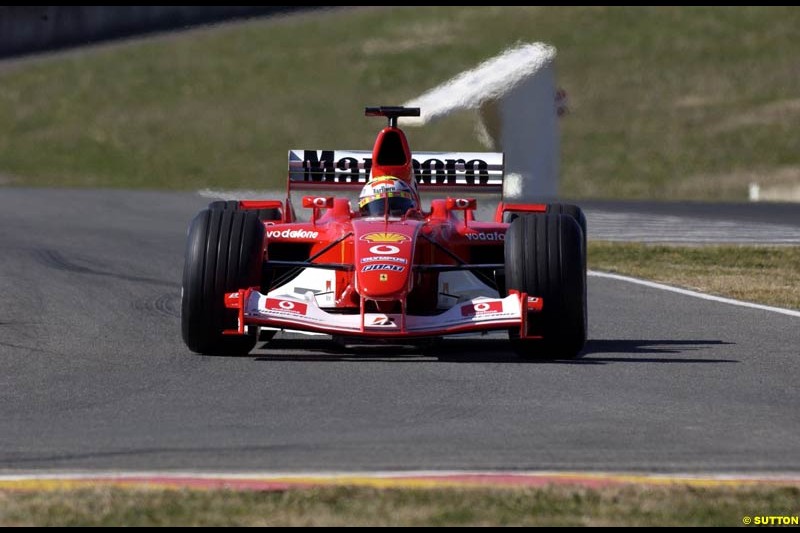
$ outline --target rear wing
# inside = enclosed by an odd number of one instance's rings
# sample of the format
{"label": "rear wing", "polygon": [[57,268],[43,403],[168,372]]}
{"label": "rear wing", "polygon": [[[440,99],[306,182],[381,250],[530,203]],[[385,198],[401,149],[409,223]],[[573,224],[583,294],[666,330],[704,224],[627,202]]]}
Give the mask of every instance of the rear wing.
{"label": "rear wing", "polygon": [[[412,162],[419,190],[441,190],[455,187],[460,189],[476,187],[493,192],[501,192],[504,175],[504,154],[499,152],[414,152],[412,156]],[[289,150],[289,180],[292,187],[312,184],[316,189],[320,186],[330,186],[332,190],[337,190],[344,185],[362,187],[368,180],[372,163],[372,152],[351,150]]]}
{"label": "rear wing", "polygon": [[[426,202],[433,198],[442,198],[448,195],[463,195],[496,202],[501,199],[504,176],[504,154],[500,152],[413,152],[412,163],[419,193],[423,201],[423,208],[427,208]],[[372,152],[363,150],[297,150],[289,150],[288,186],[290,197],[293,190],[305,191],[301,194],[333,194],[357,200],[358,194],[369,178],[372,165]]]}

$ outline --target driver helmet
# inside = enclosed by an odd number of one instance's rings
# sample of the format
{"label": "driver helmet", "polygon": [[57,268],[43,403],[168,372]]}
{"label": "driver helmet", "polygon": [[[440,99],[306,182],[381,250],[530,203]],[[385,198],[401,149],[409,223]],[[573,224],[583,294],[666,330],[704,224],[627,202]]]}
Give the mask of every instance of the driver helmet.
{"label": "driver helmet", "polygon": [[416,209],[418,205],[415,194],[410,186],[399,178],[391,176],[380,176],[369,181],[362,189],[359,200],[359,209],[362,216],[383,216],[387,214],[394,216],[404,216],[409,209]]}

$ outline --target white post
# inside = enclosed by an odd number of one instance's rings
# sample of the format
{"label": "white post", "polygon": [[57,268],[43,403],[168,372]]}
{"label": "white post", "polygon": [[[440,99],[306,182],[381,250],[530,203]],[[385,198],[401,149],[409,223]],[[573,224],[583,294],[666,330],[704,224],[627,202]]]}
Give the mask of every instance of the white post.
{"label": "white post", "polygon": [[760,200],[760,186],[756,183],[749,183],[749,200],[756,202]]}

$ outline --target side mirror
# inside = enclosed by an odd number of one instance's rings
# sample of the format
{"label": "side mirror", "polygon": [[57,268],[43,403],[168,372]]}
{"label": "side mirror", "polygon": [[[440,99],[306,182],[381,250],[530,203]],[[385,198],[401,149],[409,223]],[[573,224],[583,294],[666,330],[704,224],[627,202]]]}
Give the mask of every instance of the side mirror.
{"label": "side mirror", "polygon": [[313,208],[317,209],[322,208],[332,208],[334,204],[334,197],[324,197],[304,196],[302,199],[302,207],[307,208]]}
{"label": "side mirror", "polygon": [[326,197],[304,196],[302,199],[302,206],[305,208],[309,208],[313,209],[313,212],[311,220],[313,225],[315,225],[316,221],[319,217],[319,210],[323,208],[332,208],[334,204],[334,197]]}
{"label": "side mirror", "polygon": [[446,208],[449,210],[462,210],[464,211],[475,210],[477,206],[476,198],[446,198]]}

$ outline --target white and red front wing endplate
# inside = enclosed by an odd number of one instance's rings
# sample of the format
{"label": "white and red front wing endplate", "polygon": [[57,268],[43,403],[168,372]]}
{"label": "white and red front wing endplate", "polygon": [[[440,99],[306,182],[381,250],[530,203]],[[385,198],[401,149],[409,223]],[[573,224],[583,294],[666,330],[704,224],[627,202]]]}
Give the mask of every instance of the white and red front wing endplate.
{"label": "white and red front wing endplate", "polygon": [[255,325],[299,331],[333,334],[345,334],[354,336],[399,337],[434,336],[470,332],[515,328],[525,331],[527,313],[522,312],[523,307],[529,312],[540,312],[543,306],[542,299],[528,296],[514,291],[505,298],[478,297],[458,304],[438,315],[428,316],[374,313],[354,314],[337,314],[327,312],[318,306],[312,293],[305,298],[289,295],[267,296],[254,289],[244,289],[233,293],[226,294],[226,307],[239,310],[239,330],[226,330],[227,334],[244,334],[246,325]]}

